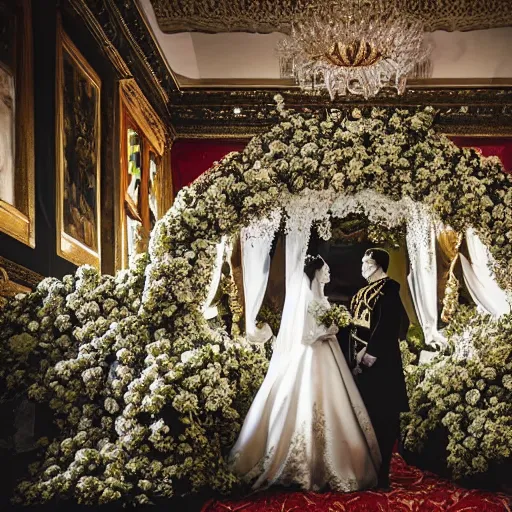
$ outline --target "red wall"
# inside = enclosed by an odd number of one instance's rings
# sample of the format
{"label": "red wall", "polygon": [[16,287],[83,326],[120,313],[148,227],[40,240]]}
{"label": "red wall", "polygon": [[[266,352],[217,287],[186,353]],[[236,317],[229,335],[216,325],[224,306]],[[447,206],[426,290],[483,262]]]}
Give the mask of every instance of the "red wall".
{"label": "red wall", "polygon": [[[171,158],[174,189],[175,194],[183,187],[188,185],[204,172],[210,168],[214,162],[219,160],[231,151],[240,151],[244,149],[248,141],[244,140],[208,139],[179,139],[173,144]],[[484,156],[498,155],[502,161],[507,172],[512,172],[512,138],[474,137],[451,137],[452,141],[460,147],[474,147],[479,149]]]}
{"label": "red wall", "polygon": [[203,173],[210,168],[215,161],[221,160],[224,156],[233,151],[240,151],[244,149],[248,141],[244,140],[208,139],[179,139],[172,145],[171,156],[171,163],[174,195],[183,187],[188,185]]}
{"label": "red wall", "polygon": [[483,156],[498,156],[501,160],[507,172],[512,173],[512,137],[505,138],[489,137],[449,137],[458,147],[473,147],[479,149]]}

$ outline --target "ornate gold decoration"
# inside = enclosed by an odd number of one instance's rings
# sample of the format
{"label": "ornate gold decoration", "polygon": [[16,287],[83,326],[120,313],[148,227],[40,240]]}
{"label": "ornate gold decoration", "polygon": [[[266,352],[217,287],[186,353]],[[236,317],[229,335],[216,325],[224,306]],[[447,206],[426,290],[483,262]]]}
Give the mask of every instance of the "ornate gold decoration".
{"label": "ornate gold decoration", "polygon": [[[77,265],[88,264],[95,266],[100,269],[101,249],[101,198],[100,191],[101,177],[100,173],[101,119],[100,111],[101,97],[101,80],[76,47],[63,29],[59,18],[57,33],[57,64],[56,87],[56,154],[57,158],[56,173],[57,186],[56,203],[57,254]],[[64,212],[65,192],[64,188],[65,180],[65,168],[66,164],[64,152],[65,121],[64,116],[64,52],[68,55],[74,66],[81,71],[88,82],[88,87],[96,91],[95,120],[95,127],[96,139],[94,147],[96,151],[95,167],[96,195],[96,206],[94,214],[96,220],[94,238],[96,247],[90,247],[65,231]]]}
{"label": "ornate gold decoration", "polygon": [[16,26],[20,28],[16,40],[15,84],[16,82],[15,122],[15,206],[0,200],[0,230],[30,247],[35,247],[35,182],[34,159],[34,102],[33,79],[33,49],[31,4],[30,0],[20,0],[16,4]]}
{"label": "ornate gold decoration", "polygon": [[159,115],[169,127],[168,111],[169,93],[178,90],[177,81],[174,76],[154,39],[150,28],[141,12],[136,0],[128,0],[121,2],[114,0],[69,0],[63,6],[73,15],[83,21],[98,42],[106,57],[111,61],[118,73],[120,79],[134,78],[141,87],[145,95]]}
{"label": "ornate gold decoration", "polygon": [[[169,99],[168,92],[162,85],[156,77],[153,69],[143,48],[139,44],[136,38],[132,34],[130,28],[126,22],[123,13],[120,9],[122,7],[122,3],[112,0],[105,0],[114,15],[131,46],[137,55],[141,62],[144,62],[151,76],[153,86],[160,96],[164,103],[168,103]],[[149,41],[145,41],[146,45],[151,43],[156,46],[152,49],[159,53],[159,49],[151,37]],[[133,2],[132,8],[138,9],[137,2]],[[125,2],[125,10],[127,5],[129,6],[130,2]],[[144,17],[140,16],[140,18],[145,24]],[[168,67],[166,71],[170,71]],[[146,28],[149,33],[147,25]]]}
{"label": "ornate gold decoration", "polygon": [[229,261],[232,277],[234,281],[237,292],[237,299],[239,306],[240,304],[242,308],[239,325],[244,328],[244,310],[245,299],[243,283],[242,255],[240,235],[237,234],[232,237],[232,248],[231,257]]}
{"label": "ornate gold decoration", "polygon": [[243,319],[244,309],[242,304],[239,299],[239,293],[236,282],[232,273],[229,265],[226,263],[227,268],[221,279],[220,287],[221,289],[221,293],[227,297],[227,306],[232,320],[231,333],[234,337],[240,335],[241,331],[241,323]]}
{"label": "ornate gold decoration", "polygon": [[[303,11],[314,2],[310,0],[279,0],[272,2],[263,2],[259,0],[217,0],[213,2],[206,0],[151,0],[161,30],[168,33],[195,31],[216,33],[240,31],[258,33],[269,33],[273,32],[290,33],[291,19],[295,13]],[[512,25],[512,3],[507,0],[440,0],[434,2],[426,2],[422,0],[388,0],[388,4],[409,13],[416,14],[423,19],[426,31],[432,32],[437,30],[454,31],[478,30]]]}
{"label": "ornate gold decoration", "polygon": [[443,307],[441,314],[441,319],[445,322],[449,322],[455,310],[458,303],[459,291],[460,284],[454,273],[454,268],[459,256],[459,248],[462,241],[462,234],[456,232],[450,229],[446,229],[438,235],[438,243],[442,253],[449,263],[448,269],[441,279],[444,284]]}
{"label": "ornate gold decoration", "polygon": [[371,322],[371,312],[372,312],[384,286],[388,280],[388,278],[383,278],[360,289],[352,299],[350,306],[354,325],[369,329]]}
{"label": "ornate gold decoration", "polygon": [[[266,89],[251,90],[239,89],[188,89],[172,97],[172,122],[178,137],[185,138],[249,138],[270,129],[272,125],[281,121],[273,100],[276,90]],[[435,121],[437,131],[449,135],[494,136],[512,136],[512,106],[509,99],[512,92],[512,81],[508,87],[504,85],[497,87],[475,87],[465,80],[450,86],[450,82],[437,82],[435,87],[409,87],[403,96],[397,97],[396,93],[391,94],[384,90],[372,100],[371,105],[385,107],[416,107],[420,105],[432,105],[440,111]],[[313,95],[302,92],[297,89],[288,89],[280,91],[287,107],[305,114],[309,112],[324,111],[328,96],[324,94]],[[345,109],[356,107],[365,109],[370,103],[352,97],[338,98],[332,104],[332,108]],[[235,116],[233,108],[243,104],[242,112]]]}
{"label": "ornate gold decoration", "polygon": [[43,278],[45,277],[29,269],[4,257],[0,256],[0,267],[3,267],[7,272],[10,280],[32,289],[35,288]]}
{"label": "ornate gold decoration", "polygon": [[356,67],[371,66],[382,60],[383,56],[382,52],[370,43],[363,40],[358,40],[345,44],[340,42],[334,43],[325,56],[334,65],[342,67]]}
{"label": "ornate gold decoration", "polygon": [[105,27],[98,23],[91,9],[92,6],[90,1],[88,6],[86,2],[82,0],[69,0],[70,5],[74,8],[79,15],[81,19],[86,25],[89,30],[100,44],[100,47],[112,64],[122,78],[126,78],[131,76],[130,70],[126,63],[121,56],[119,52],[107,35],[105,31]]}
{"label": "ornate gold decoration", "polygon": [[120,81],[120,87],[121,99],[130,115],[141,129],[159,155],[163,155],[168,139],[167,129],[164,124],[140,89],[135,80],[133,78]]}
{"label": "ornate gold decoration", "polygon": [[160,179],[157,197],[158,203],[158,218],[163,217],[171,207],[173,203],[175,194],[172,176],[171,159],[171,155],[173,139],[170,139],[162,157],[162,173],[160,173],[161,178]]}
{"label": "ornate gold decoration", "polygon": [[8,302],[9,299],[19,293],[29,293],[44,277],[18,264],[0,256],[0,307]]}
{"label": "ornate gold decoration", "polygon": [[7,272],[4,268],[0,267],[0,296],[5,297],[12,297],[20,293],[30,293],[31,289],[22,285],[16,283],[10,280]]}

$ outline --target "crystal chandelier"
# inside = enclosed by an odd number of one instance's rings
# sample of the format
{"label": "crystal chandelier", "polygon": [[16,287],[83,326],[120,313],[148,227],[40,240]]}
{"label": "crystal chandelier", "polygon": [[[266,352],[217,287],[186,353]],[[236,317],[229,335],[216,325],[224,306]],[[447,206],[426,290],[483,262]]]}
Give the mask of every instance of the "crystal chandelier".
{"label": "crystal chandelier", "polygon": [[327,88],[331,98],[348,93],[363,95],[366,99],[377,94],[383,86],[394,86],[400,95],[405,91],[406,79],[416,64],[425,60],[430,52],[430,47],[424,43],[422,21],[382,0],[344,0],[323,2],[319,0],[293,18],[290,37],[279,44],[278,49],[281,59],[291,61],[293,73],[302,89]]}

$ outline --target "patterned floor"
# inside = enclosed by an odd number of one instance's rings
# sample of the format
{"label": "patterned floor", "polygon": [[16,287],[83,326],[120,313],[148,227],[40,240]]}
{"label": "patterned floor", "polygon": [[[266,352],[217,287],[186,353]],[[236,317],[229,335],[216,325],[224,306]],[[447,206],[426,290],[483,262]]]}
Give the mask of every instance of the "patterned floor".
{"label": "patterned floor", "polygon": [[392,489],[388,493],[369,491],[346,494],[272,491],[254,495],[246,499],[211,501],[204,505],[202,512],[355,512],[471,512],[511,512],[511,500],[506,495],[462,488],[449,481],[407,465],[399,455],[395,454],[392,463]]}

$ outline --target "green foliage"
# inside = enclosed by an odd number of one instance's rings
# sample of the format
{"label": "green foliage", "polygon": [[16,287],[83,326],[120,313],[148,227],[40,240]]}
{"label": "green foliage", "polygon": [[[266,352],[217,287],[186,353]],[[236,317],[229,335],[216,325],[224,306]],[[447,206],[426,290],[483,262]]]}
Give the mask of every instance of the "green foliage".
{"label": "green foliage", "polygon": [[258,314],[257,318],[257,322],[260,324],[266,323],[271,327],[272,331],[276,337],[279,330],[282,312],[276,311],[268,304],[263,304]]}
{"label": "green foliage", "polygon": [[420,325],[416,324],[410,324],[406,337],[407,343],[409,347],[414,353],[419,354],[420,351],[427,348],[425,343],[424,334],[422,329]]}

